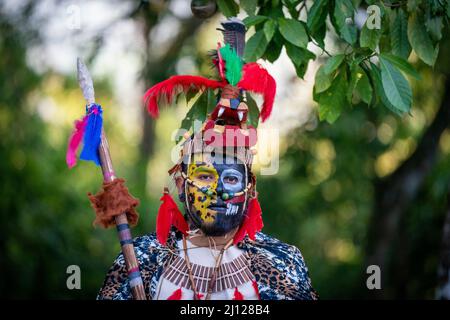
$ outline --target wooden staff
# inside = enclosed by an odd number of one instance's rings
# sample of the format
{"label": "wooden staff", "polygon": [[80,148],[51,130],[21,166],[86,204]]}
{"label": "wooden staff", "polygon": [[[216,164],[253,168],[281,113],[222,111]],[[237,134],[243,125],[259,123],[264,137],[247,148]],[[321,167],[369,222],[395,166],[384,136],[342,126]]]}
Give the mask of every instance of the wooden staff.
{"label": "wooden staff", "polygon": [[[144,291],[143,283],[139,269],[139,264],[136,257],[130,229],[125,211],[119,215],[115,217],[116,226],[128,274],[129,282],[133,297],[137,300],[146,300],[145,289]],[[106,136],[102,128],[101,142],[99,148],[99,153],[101,161],[101,167],[105,183],[106,182],[113,182],[116,178],[113,167],[108,144]]]}
{"label": "wooden staff", "polygon": [[[115,217],[115,222],[128,274],[129,283],[133,297],[137,300],[146,300],[145,292],[139,268],[139,264],[135,252],[130,228],[128,222],[126,212],[124,212]],[[98,151],[99,151],[100,161],[103,177],[105,182],[113,182],[116,178],[110,154],[109,147],[105,133],[102,127],[101,135],[101,139]],[[78,73],[78,80],[83,93],[83,95],[89,105],[95,103],[95,97],[92,79],[87,68],[79,57],[77,61]]]}

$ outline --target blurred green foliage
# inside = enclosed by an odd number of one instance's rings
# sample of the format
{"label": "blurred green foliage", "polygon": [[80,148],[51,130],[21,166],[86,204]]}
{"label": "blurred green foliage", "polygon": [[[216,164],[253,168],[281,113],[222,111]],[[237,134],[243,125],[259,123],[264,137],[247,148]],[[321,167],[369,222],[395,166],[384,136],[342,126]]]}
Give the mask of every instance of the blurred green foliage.
{"label": "blurred green foliage", "polygon": [[[0,298],[17,298],[93,299],[102,283],[105,273],[120,250],[115,231],[92,228],[93,214],[85,193],[97,191],[101,184],[100,170],[90,163],[80,163],[70,172],[65,165],[65,147],[71,130],[70,121],[82,115],[83,103],[75,78],[51,73],[37,74],[27,64],[27,47],[39,38],[21,20],[11,19],[0,13],[0,226]],[[411,79],[414,95],[411,116],[398,117],[381,108],[369,108],[361,102],[350,108],[333,125],[319,123],[314,116],[304,127],[293,130],[282,143],[285,147],[280,160],[280,172],[274,176],[259,176],[258,184],[265,225],[264,231],[300,248],[307,262],[313,284],[322,298],[370,298],[372,294],[365,287],[366,252],[371,216],[379,213],[373,212],[377,181],[391,175],[414,151],[426,129],[433,121],[445,91],[445,77],[441,74],[444,64],[438,63],[433,71],[421,63],[416,63],[422,81]],[[433,298],[436,285],[436,274],[444,215],[448,207],[447,199],[450,177],[450,131],[448,127],[440,136],[437,160],[416,197],[409,204],[400,224],[398,236],[391,247],[391,263],[382,276],[388,278],[385,297],[418,298]],[[112,109],[105,119],[117,173],[127,179],[131,193],[140,199],[141,222],[132,232],[137,235],[153,231],[159,194],[148,193],[145,183],[137,183],[137,179],[145,181],[150,177],[137,176],[136,172],[142,172],[135,145],[130,145],[117,121],[120,111]],[[67,290],[66,285],[66,268],[71,264],[79,265],[82,272],[82,290]],[[110,104],[113,94],[109,81],[94,79],[98,100]],[[37,105],[49,91],[61,106]],[[168,136],[170,128],[160,121],[158,130]],[[165,163],[157,163],[156,170],[170,167]],[[165,148],[166,141],[157,141],[156,148]]]}

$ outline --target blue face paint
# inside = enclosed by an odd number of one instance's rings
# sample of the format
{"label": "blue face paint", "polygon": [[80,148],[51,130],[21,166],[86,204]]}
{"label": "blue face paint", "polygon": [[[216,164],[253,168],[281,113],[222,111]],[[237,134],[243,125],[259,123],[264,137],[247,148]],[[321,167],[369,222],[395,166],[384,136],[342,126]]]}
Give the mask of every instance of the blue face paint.
{"label": "blue face paint", "polygon": [[236,193],[242,191],[244,188],[243,174],[238,170],[233,168],[227,168],[220,172],[219,171],[220,176],[219,183],[219,188],[222,184],[223,192],[232,193]]}

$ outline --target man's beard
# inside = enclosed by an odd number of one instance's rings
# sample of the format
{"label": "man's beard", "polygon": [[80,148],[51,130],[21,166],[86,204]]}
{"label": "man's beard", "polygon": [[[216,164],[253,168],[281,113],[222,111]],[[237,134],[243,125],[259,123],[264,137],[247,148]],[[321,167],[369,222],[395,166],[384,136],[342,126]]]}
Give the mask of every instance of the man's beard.
{"label": "man's beard", "polygon": [[225,235],[240,226],[243,221],[245,215],[243,209],[244,203],[240,203],[228,208],[229,207],[217,208],[217,209],[214,221],[210,223],[205,223],[196,213],[191,210],[187,210],[187,215],[191,223],[195,228],[199,228],[206,236],[221,236]]}

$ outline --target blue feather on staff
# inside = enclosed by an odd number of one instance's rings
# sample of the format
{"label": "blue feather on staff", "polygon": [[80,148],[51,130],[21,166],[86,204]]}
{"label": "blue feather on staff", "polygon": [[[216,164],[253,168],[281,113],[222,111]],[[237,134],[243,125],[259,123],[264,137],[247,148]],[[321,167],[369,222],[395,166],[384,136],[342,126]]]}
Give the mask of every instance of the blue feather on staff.
{"label": "blue feather on staff", "polygon": [[98,150],[101,140],[101,135],[103,122],[102,115],[102,110],[101,106],[96,104],[91,105],[86,107],[88,116],[86,128],[84,135],[83,144],[84,144],[83,149],[80,155],[80,159],[88,161],[93,161],[96,165],[100,165],[100,158]]}

